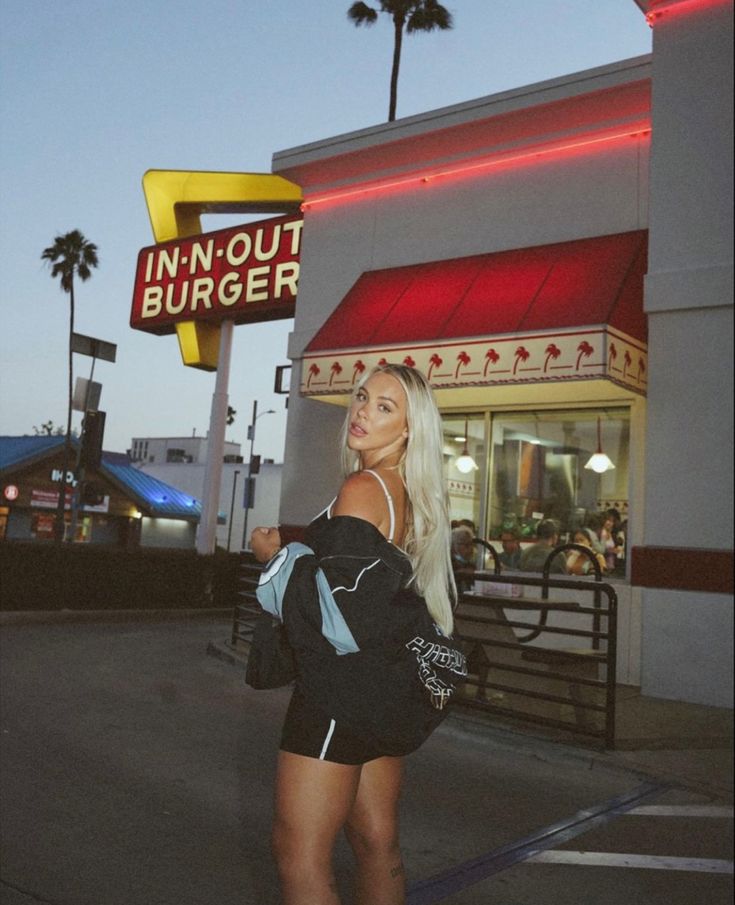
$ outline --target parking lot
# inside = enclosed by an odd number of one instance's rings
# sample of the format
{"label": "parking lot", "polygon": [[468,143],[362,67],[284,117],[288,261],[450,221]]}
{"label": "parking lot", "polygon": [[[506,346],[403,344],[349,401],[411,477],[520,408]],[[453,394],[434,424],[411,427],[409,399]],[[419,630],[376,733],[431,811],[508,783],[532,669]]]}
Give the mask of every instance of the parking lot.
{"label": "parking lot", "polygon": [[[2,655],[2,777],[0,901],[9,905],[276,905],[279,896],[268,844],[275,753],[289,691],[257,692],[245,687],[240,667],[206,653],[210,641],[228,637],[229,621],[222,618],[135,619],[120,621],[36,621],[0,627]],[[677,905],[730,903],[732,896],[732,811],[729,797],[697,783],[676,782],[669,771],[642,770],[635,760],[605,756],[453,717],[408,761],[402,809],[402,837],[412,905],[446,902],[458,905],[556,905],[641,903]],[[341,842],[335,855],[338,880],[348,904],[351,864],[349,850]]]}

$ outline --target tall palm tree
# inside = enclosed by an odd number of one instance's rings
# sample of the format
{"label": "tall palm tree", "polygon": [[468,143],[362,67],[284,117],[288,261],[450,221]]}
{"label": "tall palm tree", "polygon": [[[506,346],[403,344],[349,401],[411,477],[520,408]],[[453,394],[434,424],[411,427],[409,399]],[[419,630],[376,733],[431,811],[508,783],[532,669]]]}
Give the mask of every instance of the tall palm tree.
{"label": "tall palm tree", "polygon": [[370,6],[364,2],[354,2],[348,10],[347,16],[357,26],[374,24],[381,12],[386,13],[392,18],[394,29],[394,48],[390,87],[389,122],[395,121],[396,115],[397,93],[398,78],[404,29],[409,34],[419,31],[428,32],[438,29],[443,30],[451,29],[453,24],[451,13],[441,4],[433,0],[380,0],[379,9]]}
{"label": "tall palm tree", "polygon": [[86,239],[78,229],[56,237],[53,244],[42,251],[41,259],[49,264],[52,279],[59,278],[61,290],[69,295],[70,312],[68,354],[68,406],[66,435],[55,530],[56,540],[60,542],[64,534],[64,515],[66,491],[66,475],[70,460],[73,389],[73,367],[72,338],[74,330],[75,303],[74,294],[74,280],[75,276],[84,282],[90,278],[92,269],[98,266],[97,246]]}

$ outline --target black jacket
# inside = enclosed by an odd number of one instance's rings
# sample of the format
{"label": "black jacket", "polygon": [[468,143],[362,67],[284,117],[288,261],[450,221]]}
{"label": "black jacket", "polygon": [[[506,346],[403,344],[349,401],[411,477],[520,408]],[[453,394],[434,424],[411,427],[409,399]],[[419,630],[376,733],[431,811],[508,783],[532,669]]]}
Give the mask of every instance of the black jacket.
{"label": "black jacket", "polygon": [[299,690],[329,715],[387,755],[400,756],[417,748],[446,715],[446,705],[466,672],[466,664],[458,643],[442,634],[429,615],[424,599],[410,589],[412,570],[407,556],[367,521],[349,516],[321,516],[307,528],[306,545],[290,544],[265,569],[257,595],[263,606],[283,619],[289,640],[296,653]]}

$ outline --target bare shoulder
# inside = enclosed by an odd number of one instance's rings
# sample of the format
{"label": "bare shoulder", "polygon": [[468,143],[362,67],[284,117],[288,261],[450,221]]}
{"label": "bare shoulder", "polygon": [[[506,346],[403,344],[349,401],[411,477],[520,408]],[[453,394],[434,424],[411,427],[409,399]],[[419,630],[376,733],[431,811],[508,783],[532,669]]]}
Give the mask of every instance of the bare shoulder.
{"label": "bare shoulder", "polygon": [[356,472],[348,477],[343,484],[332,509],[332,514],[337,516],[341,515],[351,516],[363,519],[378,527],[384,517],[385,504],[383,491],[374,477],[364,472]]}

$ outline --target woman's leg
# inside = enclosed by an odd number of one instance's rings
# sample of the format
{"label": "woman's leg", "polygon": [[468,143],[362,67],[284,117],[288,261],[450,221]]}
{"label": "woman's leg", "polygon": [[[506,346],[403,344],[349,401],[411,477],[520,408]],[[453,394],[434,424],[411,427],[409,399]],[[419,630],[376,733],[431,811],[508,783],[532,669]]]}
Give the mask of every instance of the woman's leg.
{"label": "woman's leg", "polygon": [[399,845],[398,810],[402,772],[402,758],[383,757],[363,764],[354,802],[348,816],[345,831],[357,859],[357,878],[356,889],[358,905],[402,905],[405,901],[405,880]]}
{"label": "woman's leg", "polygon": [[344,765],[280,751],[277,771],[273,847],[281,881],[283,905],[339,905],[332,865],[332,851],[337,834],[343,826],[352,807],[360,778],[361,766]]}

